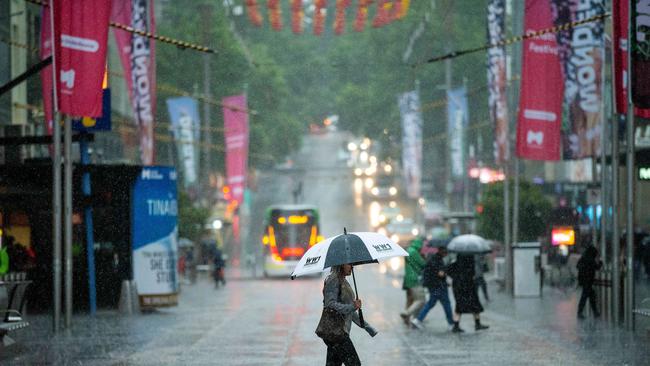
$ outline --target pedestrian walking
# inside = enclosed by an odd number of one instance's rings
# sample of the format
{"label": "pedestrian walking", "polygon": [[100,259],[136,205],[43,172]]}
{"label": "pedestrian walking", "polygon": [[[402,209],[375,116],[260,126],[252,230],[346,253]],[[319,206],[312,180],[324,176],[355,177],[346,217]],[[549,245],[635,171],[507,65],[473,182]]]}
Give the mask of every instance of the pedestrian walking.
{"label": "pedestrian walking", "polygon": [[[352,366],[361,365],[360,359],[352,342],[349,336],[352,322],[364,329],[373,337],[377,332],[367,322],[361,324],[356,310],[362,309],[362,301],[359,299],[355,300],[355,295],[349,283],[346,279],[352,272],[352,265],[348,264],[344,264],[339,266],[333,266],[330,275],[325,279],[325,283],[323,289],[323,301],[324,307],[323,316],[317,330],[318,334],[324,320],[327,309],[333,310],[338,316],[342,317],[341,321],[335,323],[341,328],[336,330],[343,336],[333,339],[323,339],[327,346],[327,351],[326,366],[339,366],[343,364],[347,366]],[[332,322],[330,321],[326,326],[330,327]]]}
{"label": "pedestrian walking", "polygon": [[578,306],[578,310],[577,315],[579,319],[584,319],[583,310],[588,298],[593,313],[595,317],[599,317],[600,313],[597,307],[596,300],[596,294],[593,286],[596,272],[602,267],[602,262],[598,259],[599,255],[598,251],[595,247],[590,245],[586,249],[577,263],[578,277],[578,285],[582,287],[582,291]]}
{"label": "pedestrian walking", "polygon": [[489,302],[490,301],[487,289],[487,284],[484,277],[484,273],[489,270],[486,259],[484,254],[476,254],[475,257],[475,280],[477,287],[481,289],[484,295],[485,301]]}
{"label": "pedestrian walking", "polygon": [[412,320],[412,325],[419,329],[422,329],[422,322],[428,313],[435,305],[438,300],[442,304],[450,330],[454,328],[454,322],[448,292],[447,277],[444,260],[447,255],[447,248],[441,247],[426,263],[423,273],[423,285],[429,290],[429,299],[420,312],[417,317]]}
{"label": "pedestrian walking", "polygon": [[456,305],[455,307],[453,332],[461,332],[465,331],[459,327],[461,314],[468,313],[473,314],[475,322],[475,330],[481,330],[489,328],[489,326],[482,324],[480,320],[480,313],[484,310],[480,302],[475,281],[475,261],[473,255],[459,254],[455,262],[448,266],[447,273],[452,279],[452,288]]}
{"label": "pedestrian walking", "polygon": [[405,258],[405,270],[403,284],[403,288],[406,293],[406,303],[405,310],[399,314],[406,325],[410,324],[411,317],[420,312],[425,302],[426,296],[424,292],[424,288],[421,283],[422,272],[426,262],[420,252],[424,242],[418,238],[411,241],[410,245],[407,249],[409,256]]}

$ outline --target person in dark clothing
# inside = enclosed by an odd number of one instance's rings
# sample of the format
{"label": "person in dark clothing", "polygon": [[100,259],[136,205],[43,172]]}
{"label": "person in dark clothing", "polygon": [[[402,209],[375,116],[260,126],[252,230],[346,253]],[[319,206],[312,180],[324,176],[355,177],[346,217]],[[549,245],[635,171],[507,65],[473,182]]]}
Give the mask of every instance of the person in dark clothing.
{"label": "person in dark clothing", "polygon": [[597,307],[596,300],[596,294],[593,286],[596,272],[602,267],[602,262],[598,259],[599,255],[598,250],[593,246],[588,246],[583,254],[577,263],[578,275],[578,284],[582,287],[582,291],[578,306],[578,318],[583,319],[584,317],[583,313],[584,307],[588,298],[593,313],[595,317],[599,317],[600,313]]}
{"label": "person in dark clothing", "polygon": [[479,300],[476,283],[474,280],[475,276],[475,263],[473,255],[463,255],[459,254],[456,261],[448,266],[447,273],[452,279],[452,288],[456,303],[453,332],[463,332],[459,325],[461,314],[466,313],[470,313],[474,315],[475,323],[475,330],[481,330],[489,328],[489,326],[482,324],[480,320],[480,313],[484,310]]}
{"label": "person in dark clothing", "polygon": [[225,262],[221,250],[216,246],[213,253],[213,262],[214,268],[213,270],[215,285],[218,288],[219,284],[224,285],[226,284],[224,272]]}
{"label": "person in dark clothing", "polygon": [[422,329],[422,322],[428,313],[435,305],[438,300],[441,303],[445,312],[450,329],[454,326],[454,322],[451,309],[446,278],[444,259],[447,255],[447,249],[443,247],[438,249],[437,253],[430,257],[425,266],[423,272],[423,286],[427,288],[430,294],[428,302],[424,306],[417,317],[410,322],[418,329]]}

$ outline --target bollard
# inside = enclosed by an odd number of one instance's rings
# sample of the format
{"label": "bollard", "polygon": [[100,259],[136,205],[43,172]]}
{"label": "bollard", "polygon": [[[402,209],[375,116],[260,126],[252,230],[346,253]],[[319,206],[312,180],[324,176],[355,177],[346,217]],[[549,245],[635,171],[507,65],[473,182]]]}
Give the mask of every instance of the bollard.
{"label": "bollard", "polygon": [[139,297],[137,289],[137,285],[135,281],[136,280],[131,280],[130,283],[131,294],[132,308],[134,313],[140,313],[140,304]]}
{"label": "bollard", "polygon": [[132,295],[133,293],[131,287],[131,281],[127,280],[123,280],[122,283],[119,304],[119,312],[125,314],[132,315],[134,310],[133,307],[133,300]]}

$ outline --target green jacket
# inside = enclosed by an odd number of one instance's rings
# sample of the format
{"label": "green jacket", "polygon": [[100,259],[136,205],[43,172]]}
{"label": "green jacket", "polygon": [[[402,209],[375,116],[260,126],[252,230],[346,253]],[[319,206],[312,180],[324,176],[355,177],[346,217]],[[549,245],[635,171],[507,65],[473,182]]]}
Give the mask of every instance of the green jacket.
{"label": "green jacket", "polygon": [[409,256],[405,258],[405,272],[403,285],[403,289],[408,289],[421,285],[419,278],[426,263],[426,262],[420,253],[423,243],[421,239],[414,239],[411,243],[407,250]]}

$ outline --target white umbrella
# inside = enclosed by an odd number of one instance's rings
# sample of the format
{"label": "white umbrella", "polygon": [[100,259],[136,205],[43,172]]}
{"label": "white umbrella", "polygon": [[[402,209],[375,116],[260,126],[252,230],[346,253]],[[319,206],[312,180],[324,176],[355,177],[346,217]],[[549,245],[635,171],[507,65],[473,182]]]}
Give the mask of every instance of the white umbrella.
{"label": "white umbrella", "polygon": [[[333,266],[345,264],[357,265],[371,263],[376,263],[381,260],[399,256],[408,256],[408,253],[396,243],[385,236],[374,232],[358,232],[348,233],[344,228],[344,234],[328,238],[316,244],[307,251],[300,260],[295,269],[291,275],[291,280],[298,276],[319,273]],[[355,292],[358,300],[358,293],[354,274],[354,270],[352,270]],[[359,309],[360,324],[364,324],[361,309]]]}
{"label": "white umbrella", "polygon": [[450,252],[454,252],[464,254],[477,254],[490,252],[491,248],[489,242],[483,238],[477,235],[471,234],[465,234],[453,238],[448,245],[447,248]]}

